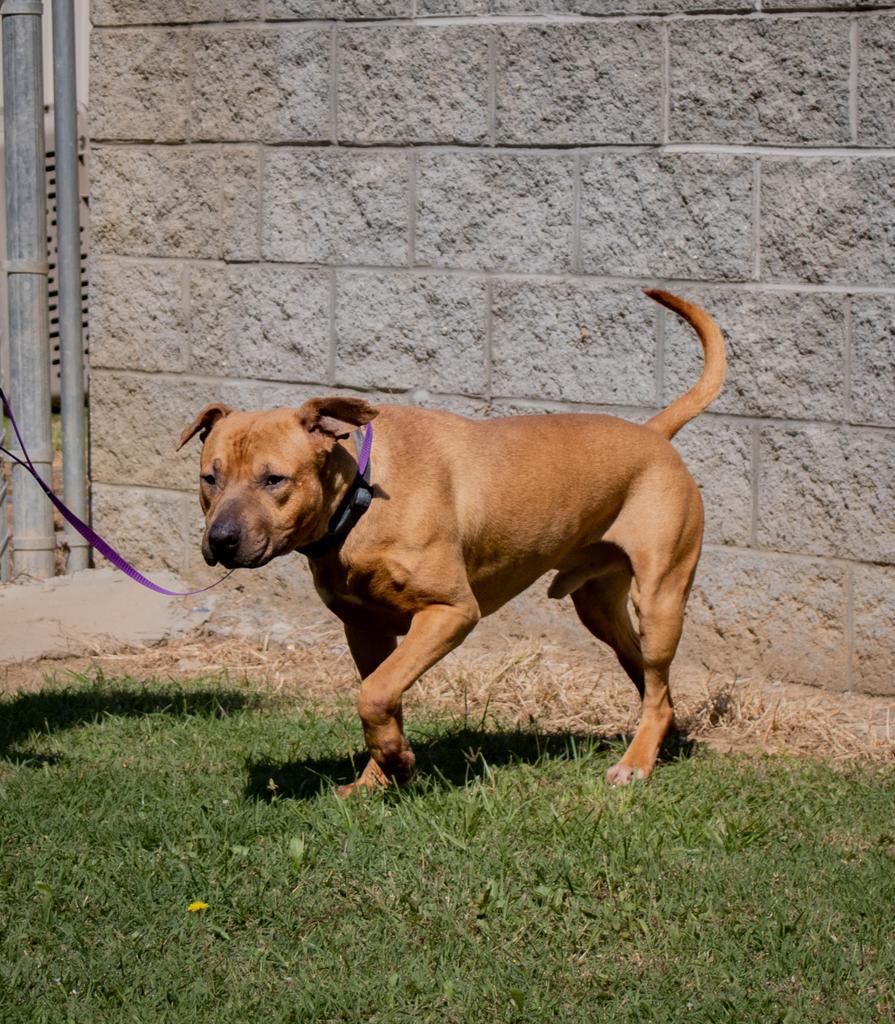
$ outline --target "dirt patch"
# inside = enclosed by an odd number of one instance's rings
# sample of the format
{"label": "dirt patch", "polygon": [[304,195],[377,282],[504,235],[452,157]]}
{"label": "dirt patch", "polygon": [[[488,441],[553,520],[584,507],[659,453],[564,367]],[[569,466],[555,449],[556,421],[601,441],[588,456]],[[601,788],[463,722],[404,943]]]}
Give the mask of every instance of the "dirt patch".
{"label": "dirt patch", "polygon": [[[115,651],[181,637],[209,619],[214,598],[208,595],[188,599],[166,598],[135,586],[124,574],[112,569],[99,569],[41,580],[22,579],[0,587],[0,663],[25,662],[46,657],[55,658]],[[158,581],[169,589],[180,590],[185,586],[175,575],[166,572],[157,574]]]}
{"label": "dirt patch", "polygon": [[[418,708],[461,714],[473,723],[500,721],[552,731],[566,730],[611,735],[633,731],[640,713],[635,690],[616,667],[602,668],[592,654],[507,638],[502,646],[493,637],[486,645],[467,645],[430,671],[408,694],[408,711]],[[721,751],[788,753],[841,761],[858,759],[879,763],[895,763],[895,702],[852,694],[836,694],[800,686],[681,672],[673,689],[678,725],[687,737]],[[340,631],[327,626],[304,635],[301,644],[275,645],[268,637],[223,639],[198,632],[175,642],[87,657],[47,659],[0,668],[0,693],[70,682],[74,674],[124,676],[165,682],[218,675],[223,679],[247,679],[273,695],[298,696],[314,702],[349,701],[357,691],[357,676]]]}

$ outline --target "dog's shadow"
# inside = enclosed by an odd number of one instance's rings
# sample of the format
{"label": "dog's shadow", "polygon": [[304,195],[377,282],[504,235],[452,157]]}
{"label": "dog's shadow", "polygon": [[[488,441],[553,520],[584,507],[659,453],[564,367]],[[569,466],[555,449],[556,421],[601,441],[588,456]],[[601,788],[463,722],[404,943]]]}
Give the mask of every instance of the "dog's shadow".
{"label": "dog's shadow", "polygon": [[136,689],[99,682],[89,687],[49,689],[18,694],[0,702],[0,760],[36,766],[61,763],[61,755],[35,752],[29,749],[31,737],[39,734],[46,736],[65,730],[93,724],[109,717],[144,717],[161,714],[179,717],[223,717],[259,703],[257,695],[230,689],[189,689],[147,684],[145,688]]}
{"label": "dog's shadow", "polygon": [[[431,739],[413,742],[416,763],[415,784],[433,785],[439,788],[461,788],[483,777],[490,769],[515,764],[535,765],[554,760],[573,760],[584,754],[601,753],[613,748],[619,749],[631,739],[630,735],[601,736],[571,732],[542,733],[529,729],[478,730],[466,727],[459,727]],[[248,761],[246,765],[248,778],[244,794],[249,799],[268,801],[277,798],[309,800],[356,779],[366,763],[368,755],[364,750],[339,758],[311,758],[297,761],[277,762],[262,759]],[[695,744],[685,736],[673,733],[662,746],[661,761],[692,757]]]}

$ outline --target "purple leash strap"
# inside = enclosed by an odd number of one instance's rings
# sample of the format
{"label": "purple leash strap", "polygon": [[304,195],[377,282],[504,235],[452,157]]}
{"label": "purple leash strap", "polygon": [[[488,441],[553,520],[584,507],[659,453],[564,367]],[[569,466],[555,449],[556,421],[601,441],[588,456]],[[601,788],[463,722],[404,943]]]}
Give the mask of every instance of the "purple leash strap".
{"label": "purple leash strap", "polygon": [[365,473],[369,462],[373,439],[373,432],[371,424],[367,424],[360,452],[358,458],[358,472],[362,477]]}
{"label": "purple leash strap", "polygon": [[93,548],[101,553],[111,564],[137,583],[161,595],[173,597],[186,597],[203,593],[216,586],[233,573],[232,569],[214,583],[204,588],[182,592],[172,591],[154,583],[141,573],[119,553],[65,505],[45,482],[34,466],[29,456],[7,398],[2,388],[0,388],[0,399],[5,413],[11,424],[24,458],[20,458],[0,444],[0,451],[30,474],[62,516]]}

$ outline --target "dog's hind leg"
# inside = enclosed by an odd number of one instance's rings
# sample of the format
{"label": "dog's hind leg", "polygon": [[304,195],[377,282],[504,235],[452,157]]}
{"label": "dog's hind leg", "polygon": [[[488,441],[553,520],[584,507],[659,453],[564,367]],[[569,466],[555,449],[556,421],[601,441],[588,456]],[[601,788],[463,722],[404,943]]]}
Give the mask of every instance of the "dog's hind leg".
{"label": "dog's hind leg", "polygon": [[632,577],[631,568],[627,565],[614,570],[611,574],[586,582],[571,594],[575,609],[583,625],[598,639],[613,649],[619,662],[634,684],[642,700],[644,693],[644,670],[639,638],[630,619],[627,603]]}
{"label": "dog's hind leg", "polygon": [[669,672],[682,632],[685,608],[700,553],[703,520],[701,499],[694,482],[688,476],[677,481],[677,502],[658,505],[654,502],[630,503],[606,535],[606,539],[621,548],[629,558],[633,576],[630,593],[637,617],[643,669],[643,695],[641,720],[633,739],[621,760],[607,772],[607,783],[624,786],[635,779],[645,779],[651,774],[662,742],[673,723],[673,709],[669,686]]}
{"label": "dog's hind leg", "polygon": [[622,759],[607,772],[607,783],[624,786],[634,780],[648,778],[655,764],[661,744],[673,722],[673,709],[669,686],[669,671],[682,631],[685,606],[697,560],[695,556],[660,572],[646,566],[639,570],[635,559],[635,575],[631,592],[639,623],[640,647],[643,661],[644,683],[641,720],[635,735]]}

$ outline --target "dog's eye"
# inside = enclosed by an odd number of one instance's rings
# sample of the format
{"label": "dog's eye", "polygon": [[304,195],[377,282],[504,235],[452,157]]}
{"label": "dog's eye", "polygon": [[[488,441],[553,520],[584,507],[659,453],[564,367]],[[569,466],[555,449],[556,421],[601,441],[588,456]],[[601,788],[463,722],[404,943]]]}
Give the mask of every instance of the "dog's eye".
{"label": "dog's eye", "polygon": [[204,483],[210,486],[214,486],[216,482],[216,478],[214,474],[205,474],[200,477]]}
{"label": "dog's eye", "polygon": [[265,477],[264,484],[268,487],[275,487],[282,483],[286,478],[281,475],[269,474]]}

